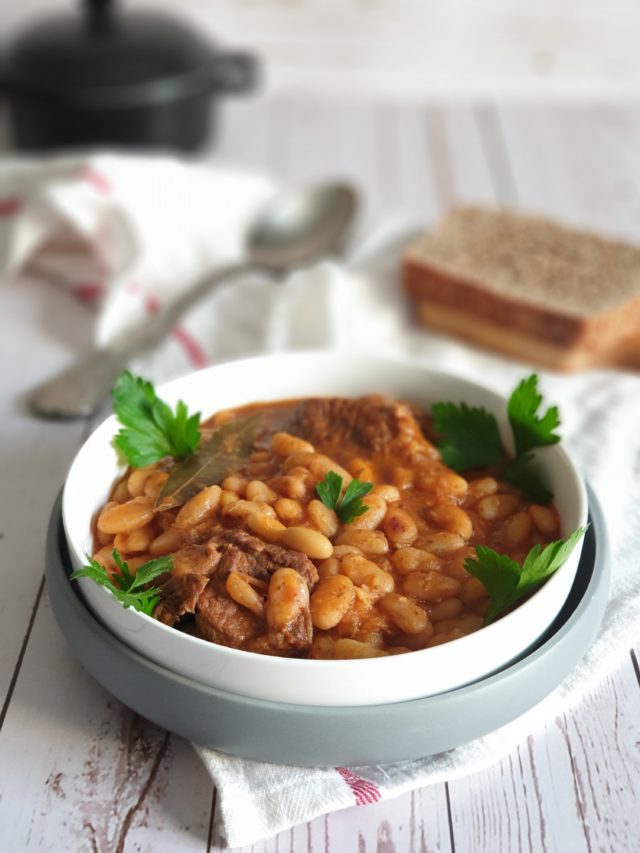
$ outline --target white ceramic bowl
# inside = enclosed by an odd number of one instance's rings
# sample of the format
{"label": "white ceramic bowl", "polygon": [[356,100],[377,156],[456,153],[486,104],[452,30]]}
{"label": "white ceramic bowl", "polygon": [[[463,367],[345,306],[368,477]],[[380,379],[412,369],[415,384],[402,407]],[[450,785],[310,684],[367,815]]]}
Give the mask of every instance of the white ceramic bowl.
{"label": "white ceramic bowl", "polygon": [[[430,649],[375,659],[332,661],[292,659],[260,655],[224,647],[183,634],[131,609],[124,609],[104,588],[87,579],[80,579],[81,589],[92,610],[117,637],[158,664],[206,684],[254,698],[307,705],[350,706],[397,702],[432,695],[462,686],[494,672],[529,648],[551,623],[569,594],[579,560],[581,542],[566,562],[537,593],[511,613],[474,634]],[[495,393],[459,377],[435,371],[423,365],[364,354],[357,357],[324,352],[306,352],[263,357],[224,364],[188,376],[160,388],[159,395],[173,404],[180,398],[207,417],[219,409],[256,401],[323,395],[354,396],[377,392],[416,403],[426,408],[437,400],[483,405],[498,417],[505,445],[509,445],[505,400]],[[63,493],[63,521],[74,567],[80,567],[91,548],[91,526],[94,515],[108,497],[110,487],[120,472],[111,442],[118,426],[112,416],[92,434],[73,461]],[[563,448],[556,444],[539,452],[539,460],[550,482],[561,518],[563,537],[587,522],[587,498],[582,480]]]}

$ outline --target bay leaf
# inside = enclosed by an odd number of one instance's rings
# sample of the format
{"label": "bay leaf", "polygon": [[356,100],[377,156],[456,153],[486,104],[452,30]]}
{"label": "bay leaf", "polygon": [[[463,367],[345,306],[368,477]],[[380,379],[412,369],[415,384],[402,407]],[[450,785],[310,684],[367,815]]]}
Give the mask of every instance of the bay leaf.
{"label": "bay leaf", "polygon": [[212,435],[200,444],[197,450],[175,466],[156,499],[156,506],[162,509],[168,509],[180,506],[207,486],[221,483],[229,473],[242,467],[247,462],[256,440],[262,429],[262,416],[258,414],[248,417],[230,421],[216,428]]}

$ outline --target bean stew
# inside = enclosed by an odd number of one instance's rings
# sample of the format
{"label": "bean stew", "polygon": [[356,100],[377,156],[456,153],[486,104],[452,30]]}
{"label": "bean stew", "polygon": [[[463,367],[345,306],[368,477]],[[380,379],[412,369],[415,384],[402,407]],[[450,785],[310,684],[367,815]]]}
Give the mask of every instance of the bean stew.
{"label": "bean stew", "polygon": [[[117,570],[111,552],[116,548],[132,570],[156,556],[171,555],[172,570],[159,578],[160,599],[152,615],[159,621],[214,643],[263,654],[320,659],[348,659],[384,656],[432,647],[480,630],[490,602],[483,584],[463,567],[479,543],[487,545],[521,563],[531,546],[553,540],[561,527],[555,507],[532,504],[520,490],[498,479],[495,470],[467,471],[464,477],[444,465],[434,444],[429,418],[411,405],[377,396],[357,398],[316,398],[260,404],[219,412],[203,425],[203,436],[233,420],[261,415],[259,435],[245,460],[216,483],[204,487],[179,506],[170,506],[157,498],[177,463],[168,458],[143,468],[131,469],[117,482],[94,524],[94,559],[111,572]],[[373,486],[363,499],[367,512],[346,523],[320,499],[315,487],[332,471],[340,475],[344,488],[355,478]]]}

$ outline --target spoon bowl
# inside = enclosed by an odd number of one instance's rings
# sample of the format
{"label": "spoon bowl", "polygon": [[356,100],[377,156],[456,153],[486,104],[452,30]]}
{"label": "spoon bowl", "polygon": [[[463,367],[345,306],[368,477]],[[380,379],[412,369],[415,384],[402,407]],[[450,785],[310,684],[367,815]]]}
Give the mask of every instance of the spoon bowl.
{"label": "spoon bowl", "polygon": [[313,187],[305,191],[285,193],[277,196],[264,207],[249,231],[247,242],[247,253],[250,262],[258,266],[265,267],[274,273],[283,273],[294,267],[308,263],[323,255],[339,251],[343,244],[355,214],[357,203],[355,191],[346,184],[336,183]]}

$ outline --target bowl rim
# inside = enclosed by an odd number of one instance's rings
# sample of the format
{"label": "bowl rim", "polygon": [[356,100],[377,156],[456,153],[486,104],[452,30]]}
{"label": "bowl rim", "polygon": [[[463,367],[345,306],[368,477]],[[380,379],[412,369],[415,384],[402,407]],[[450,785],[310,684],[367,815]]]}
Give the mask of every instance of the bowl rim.
{"label": "bowl rim", "polygon": [[[358,659],[337,659],[291,658],[282,656],[264,655],[211,642],[180,631],[132,608],[122,608],[130,611],[144,623],[167,632],[166,637],[178,638],[195,648],[212,650],[228,656],[230,660],[266,662],[294,673],[301,669],[308,673],[310,664],[319,672],[323,670],[359,670],[365,664],[381,671],[394,665],[397,655]],[[331,360],[345,356],[339,350],[325,349],[293,350],[220,362],[197,371],[192,371],[157,386],[158,393],[163,399],[182,394],[179,388],[185,382],[212,372],[231,367],[257,366],[263,363],[300,357],[312,360],[319,358]],[[509,628],[518,612],[548,588],[554,589],[566,562],[535,592],[513,610],[494,622],[470,634],[430,648],[418,649],[405,654],[415,661],[429,653],[428,660],[437,666],[437,658],[448,658],[452,646],[460,650],[481,633],[485,639]],[[506,413],[506,398],[492,387],[463,374],[434,367],[430,362],[391,353],[362,353],[357,354],[356,359],[369,362],[375,361],[396,367],[409,366],[442,380],[451,379],[474,387],[496,403],[501,403]],[[63,528],[70,552],[79,561],[84,557],[69,534],[69,484],[79,466],[80,458],[87,446],[104,432],[113,433],[116,423],[115,415],[111,414],[94,429],[77,451],[67,473],[62,496],[62,514]],[[588,503],[585,484],[572,457],[561,441],[541,449],[548,455],[559,455],[568,466],[579,502],[581,526],[587,523]],[[506,438],[503,434],[506,416],[497,415],[502,441]],[[584,541],[582,536],[570,558],[578,558]],[[98,590],[114,603],[117,603],[111,592],[100,585]],[[88,578],[79,578],[81,586],[91,584],[92,589],[97,585]],[[279,399],[267,395],[256,403]],[[205,417],[210,417],[216,412],[212,412]]]}

